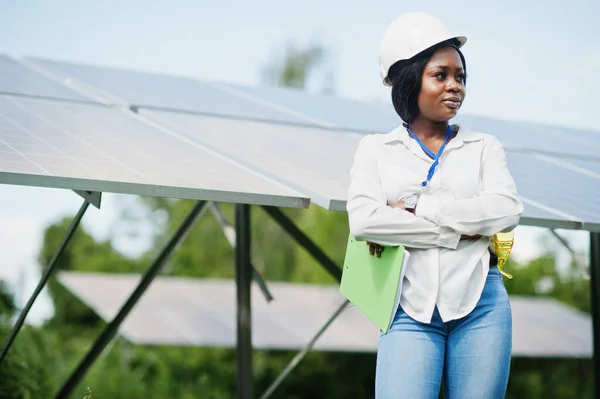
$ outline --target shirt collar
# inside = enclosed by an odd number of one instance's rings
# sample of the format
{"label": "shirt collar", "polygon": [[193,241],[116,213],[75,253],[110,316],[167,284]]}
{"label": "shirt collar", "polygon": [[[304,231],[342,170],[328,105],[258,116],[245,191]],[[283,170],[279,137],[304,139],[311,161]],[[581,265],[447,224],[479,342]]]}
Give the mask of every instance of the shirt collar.
{"label": "shirt collar", "polygon": [[[464,142],[469,142],[478,141],[483,138],[483,134],[473,131],[466,126],[460,123],[455,125],[457,125],[459,129],[457,134],[455,138],[449,143],[449,147],[453,142],[455,146],[460,145]],[[388,144],[399,141],[405,144],[409,143],[412,139],[405,128],[402,124],[385,135],[384,143]]]}

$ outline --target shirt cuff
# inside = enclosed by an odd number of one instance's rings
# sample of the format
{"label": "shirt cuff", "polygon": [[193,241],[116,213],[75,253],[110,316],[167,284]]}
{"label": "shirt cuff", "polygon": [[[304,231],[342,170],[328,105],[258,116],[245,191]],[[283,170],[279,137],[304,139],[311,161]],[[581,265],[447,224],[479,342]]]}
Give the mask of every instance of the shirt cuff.
{"label": "shirt cuff", "polygon": [[436,222],[441,202],[439,198],[432,196],[423,194],[419,198],[416,208],[415,213],[416,216],[421,217],[437,224]]}

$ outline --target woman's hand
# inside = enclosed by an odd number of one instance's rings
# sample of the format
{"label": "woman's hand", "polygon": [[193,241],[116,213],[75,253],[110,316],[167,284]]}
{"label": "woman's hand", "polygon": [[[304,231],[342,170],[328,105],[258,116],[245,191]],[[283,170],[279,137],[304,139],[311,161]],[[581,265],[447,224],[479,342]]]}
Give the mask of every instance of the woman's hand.
{"label": "woman's hand", "polygon": [[[384,247],[378,244],[372,243],[367,241],[366,243],[369,247],[369,252],[371,256],[375,255],[378,258],[380,258],[382,253],[384,249]],[[473,240],[478,239],[482,237],[482,236],[478,234],[476,235],[461,235],[461,240]]]}
{"label": "woman's hand", "polygon": [[478,239],[482,237],[481,235],[477,234],[475,235],[461,235],[461,240],[467,240]]}
{"label": "woman's hand", "polygon": [[372,257],[375,254],[377,258],[380,258],[383,251],[384,247],[378,244],[372,243],[367,241],[366,243],[369,247],[369,252]]}
{"label": "woman's hand", "polygon": [[390,205],[388,205],[392,208],[396,208],[404,210],[406,210],[404,203],[402,200],[399,201]]}
{"label": "woman's hand", "polygon": [[415,214],[416,210],[416,206],[414,209],[407,210],[403,200],[401,200],[397,202],[390,205],[388,205],[392,208],[401,209],[409,212],[410,213]]}

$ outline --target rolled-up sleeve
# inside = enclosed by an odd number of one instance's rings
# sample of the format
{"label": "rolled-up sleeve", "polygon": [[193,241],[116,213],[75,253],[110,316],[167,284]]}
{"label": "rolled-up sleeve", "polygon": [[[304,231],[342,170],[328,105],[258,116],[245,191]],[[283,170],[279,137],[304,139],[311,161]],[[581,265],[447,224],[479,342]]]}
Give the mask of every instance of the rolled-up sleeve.
{"label": "rolled-up sleeve", "polygon": [[482,157],[481,177],[482,181],[482,191],[477,197],[464,199],[441,200],[440,198],[428,195],[421,195],[417,206],[416,214],[438,225],[450,228],[462,234],[491,236],[499,232],[509,230],[517,226],[523,211],[523,204],[518,196],[516,186],[508,168],[504,148],[496,137],[489,135],[485,139]]}
{"label": "rolled-up sleeve", "polygon": [[425,249],[439,247],[456,249],[460,240],[460,235],[450,228],[440,226],[435,223],[401,209],[391,208],[387,203],[379,177],[377,157],[377,149],[374,135],[368,135],[361,140],[357,148],[350,174],[350,185],[348,195],[347,207],[350,231],[355,238],[376,243],[385,246],[396,246],[401,245],[411,248]]}

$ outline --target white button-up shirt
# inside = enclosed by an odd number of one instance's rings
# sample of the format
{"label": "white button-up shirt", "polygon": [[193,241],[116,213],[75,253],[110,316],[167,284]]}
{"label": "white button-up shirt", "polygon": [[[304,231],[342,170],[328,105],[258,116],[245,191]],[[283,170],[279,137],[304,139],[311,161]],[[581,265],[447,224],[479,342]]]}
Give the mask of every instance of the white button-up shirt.
{"label": "white button-up shirt", "polygon": [[[490,237],[499,232],[512,229],[518,224],[523,208],[513,179],[507,167],[504,149],[498,139],[488,134],[473,132],[460,124],[458,133],[446,146],[432,179],[425,189],[421,186],[433,161],[402,126],[387,134],[366,135],[359,143],[352,168],[347,208],[351,233],[355,238],[387,246],[403,245],[410,254],[401,285],[400,305],[409,316],[420,322],[429,323],[436,305],[443,321],[448,321],[464,317],[474,309],[481,295],[489,269],[490,256],[488,249]],[[415,214],[388,206],[413,193],[420,195]],[[460,240],[461,234],[482,235],[482,239]]]}

